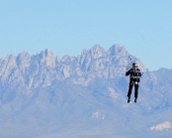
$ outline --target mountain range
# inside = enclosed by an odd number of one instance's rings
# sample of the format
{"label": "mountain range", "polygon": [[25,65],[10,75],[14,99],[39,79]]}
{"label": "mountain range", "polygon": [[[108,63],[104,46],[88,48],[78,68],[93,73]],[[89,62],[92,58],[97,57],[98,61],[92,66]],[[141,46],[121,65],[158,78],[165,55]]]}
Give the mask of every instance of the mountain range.
{"label": "mountain range", "polygon": [[[56,55],[47,49],[35,55],[31,55],[25,51],[16,56],[12,55],[0,59],[0,137],[7,138],[95,138],[133,138],[138,137],[143,138],[147,137],[156,138],[161,137],[172,138],[172,120],[171,116],[172,112],[172,69],[162,68],[156,71],[149,71],[139,59],[127,52],[125,48],[119,45],[114,45],[106,50],[98,44],[90,49],[84,50],[79,56],[72,56],[66,55],[61,57]],[[131,66],[132,62],[136,62],[139,66],[143,74],[140,84],[138,103],[131,102],[130,104],[126,103],[129,78],[125,77],[125,73]]]}

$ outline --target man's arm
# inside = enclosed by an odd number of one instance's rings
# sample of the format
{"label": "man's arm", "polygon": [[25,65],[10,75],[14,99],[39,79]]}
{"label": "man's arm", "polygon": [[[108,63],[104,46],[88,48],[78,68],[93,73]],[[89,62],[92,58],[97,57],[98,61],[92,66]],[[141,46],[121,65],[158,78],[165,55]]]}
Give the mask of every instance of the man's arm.
{"label": "man's arm", "polygon": [[126,73],[125,75],[127,76],[130,75],[131,71],[131,69],[129,69]]}
{"label": "man's arm", "polygon": [[139,68],[138,71],[138,76],[141,77],[142,75],[142,74]]}

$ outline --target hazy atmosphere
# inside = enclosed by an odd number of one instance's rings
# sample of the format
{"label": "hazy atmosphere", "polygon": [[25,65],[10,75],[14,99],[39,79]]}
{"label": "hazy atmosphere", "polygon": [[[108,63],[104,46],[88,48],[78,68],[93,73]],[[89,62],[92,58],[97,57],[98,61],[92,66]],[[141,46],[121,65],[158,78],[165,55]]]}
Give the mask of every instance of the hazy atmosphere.
{"label": "hazy atmosphere", "polygon": [[0,109],[0,138],[172,138],[172,64],[171,60],[172,42],[172,0],[166,0],[84,0],[4,0],[0,0]]}

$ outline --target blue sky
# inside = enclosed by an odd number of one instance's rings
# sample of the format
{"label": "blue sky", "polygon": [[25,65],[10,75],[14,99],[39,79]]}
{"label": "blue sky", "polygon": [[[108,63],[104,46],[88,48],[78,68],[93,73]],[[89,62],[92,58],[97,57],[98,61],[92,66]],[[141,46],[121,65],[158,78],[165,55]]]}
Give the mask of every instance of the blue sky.
{"label": "blue sky", "polygon": [[65,54],[74,55],[79,55],[83,49],[88,49],[98,43],[106,49],[116,43],[123,45],[132,54],[139,58],[145,65],[148,69],[153,70],[161,68],[161,67],[172,68],[171,56],[172,46],[172,0],[84,0],[86,1],[78,0],[4,0],[0,0],[0,57],[4,57],[9,54],[17,54],[23,51],[27,51],[32,54],[38,53],[42,50],[48,48],[56,54],[61,56]]}

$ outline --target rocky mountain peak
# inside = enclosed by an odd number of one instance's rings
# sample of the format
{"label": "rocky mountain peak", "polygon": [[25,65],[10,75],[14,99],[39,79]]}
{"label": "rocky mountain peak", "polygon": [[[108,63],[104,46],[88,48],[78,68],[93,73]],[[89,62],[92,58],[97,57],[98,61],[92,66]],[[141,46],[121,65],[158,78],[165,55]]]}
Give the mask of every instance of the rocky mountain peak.
{"label": "rocky mountain peak", "polygon": [[51,53],[51,51],[47,49],[43,51],[39,54],[41,62],[50,67],[55,67],[56,63],[56,57],[52,51]]}
{"label": "rocky mountain peak", "polygon": [[[98,77],[107,79],[110,78],[114,78],[117,76],[123,76],[126,69],[130,63],[129,57],[135,58],[131,55],[129,55],[125,48],[119,45],[114,45],[106,51],[104,48],[99,45],[95,45],[95,46],[88,50],[84,50],[80,56],[76,57],[66,55],[58,59],[54,54],[54,53],[47,49],[38,54],[32,56],[26,52],[20,53],[17,57],[13,56],[8,57],[0,61],[1,68],[0,77],[2,77],[4,82],[8,80],[12,76],[16,77],[17,76],[23,79],[23,83],[26,83],[30,89],[33,84],[37,84],[36,87],[38,87],[44,84],[44,86],[50,85],[54,80],[61,80],[68,79],[78,81],[82,78],[87,78],[87,80],[92,80]],[[140,63],[140,62],[136,57],[135,59]],[[10,75],[12,74],[18,74],[16,75]],[[6,75],[4,75],[4,70]]]}
{"label": "rocky mountain peak", "polygon": [[127,56],[128,54],[127,50],[122,46],[118,44],[114,44],[116,45],[111,46],[108,51],[108,54],[112,56],[117,56],[118,55],[123,56]]}
{"label": "rocky mountain peak", "polygon": [[105,55],[105,51],[104,48],[99,45],[94,45],[96,46],[92,46],[94,47],[90,49],[89,52],[93,58],[94,59],[100,58],[101,57]]}

